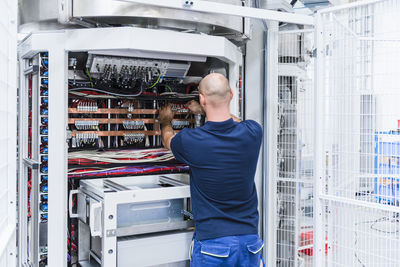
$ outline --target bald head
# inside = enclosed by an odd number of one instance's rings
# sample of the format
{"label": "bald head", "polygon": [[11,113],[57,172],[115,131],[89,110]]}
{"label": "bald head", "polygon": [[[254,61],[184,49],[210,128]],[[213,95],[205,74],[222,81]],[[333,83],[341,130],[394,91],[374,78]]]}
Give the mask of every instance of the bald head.
{"label": "bald head", "polygon": [[227,104],[229,104],[231,97],[231,89],[229,85],[229,81],[222,74],[216,73],[211,73],[201,80],[199,85],[199,89],[200,93],[206,97],[207,101],[210,105],[217,106]]}

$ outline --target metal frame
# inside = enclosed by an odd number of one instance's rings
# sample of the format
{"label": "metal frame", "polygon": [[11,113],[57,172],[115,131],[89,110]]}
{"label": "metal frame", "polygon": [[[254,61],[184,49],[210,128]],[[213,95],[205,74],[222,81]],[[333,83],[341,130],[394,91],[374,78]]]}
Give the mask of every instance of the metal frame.
{"label": "metal frame", "polygon": [[[66,242],[67,228],[67,146],[66,142],[67,136],[66,129],[68,124],[67,117],[67,53],[71,51],[94,51],[98,50],[121,51],[129,51],[129,50],[162,53],[171,55],[178,54],[192,56],[198,55],[218,58],[228,63],[229,67],[230,86],[235,92],[233,103],[238,103],[239,68],[242,64],[243,58],[238,48],[226,39],[222,37],[218,37],[168,31],[126,27],[118,28],[88,29],[65,30],[59,31],[34,33],[28,36],[19,46],[19,52],[20,62],[33,57],[38,53],[48,51],[49,56],[49,178],[48,232],[51,233],[48,238],[48,266],[66,266],[67,240]],[[239,109],[238,105],[231,105],[232,114],[238,114]],[[20,246],[21,258],[26,251]],[[25,84],[21,82],[21,89],[26,88]],[[153,42],[161,38],[164,42]],[[107,213],[113,210],[106,210]]]}
{"label": "metal frame", "polygon": [[229,15],[258,19],[306,25],[313,25],[314,22],[311,16],[295,14],[285,12],[273,11],[264,9],[247,7],[237,6],[226,4],[206,1],[196,0],[185,1],[179,0],[131,0],[115,0],[118,1],[134,3],[178,9],[182,9],[194,11],[203,12],[214,14]]}

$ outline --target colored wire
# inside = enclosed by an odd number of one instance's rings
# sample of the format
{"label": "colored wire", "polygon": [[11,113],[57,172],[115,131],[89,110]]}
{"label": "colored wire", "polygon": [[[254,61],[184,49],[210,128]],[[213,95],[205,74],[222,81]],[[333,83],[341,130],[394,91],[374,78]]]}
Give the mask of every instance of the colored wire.
{"label": "colored wire", "polygon": [[86,72],[89,78],[92,89],[93,87],[93,83],[92,79],[90,75],[89,69],[90,68],[86,67]]}
{"label": "colored wire", "polygon": [[190,169],[187,165],[181,164],[176,164],[168,166],[151,165],[137,166],[129,166],[114,168],[109,168],[101,170],[102,169],[96,170],[92,168],[90,169],[70,169],[68,173],[68,178],[97,177],[110,177],[130,175],[147,174],[155,173],[160,172],[186,172]]}
{"label": "colored wire", "polygon": [[41,62],[43,67],[47,70],[48,70],[48,66],[47,68],[44,62],[44,60],[41,56]]}
{"label": "colored wire", "polygon": [[160,73],[155,83],[148,88],[150,89],[156,86],[160,80],[161,76],[161,73]]}
{"label": "colored wire", "polygon": [[141,85],[140,90],[140,92],[136,94],[121,94],[110,92],[103,90],[95,88],[84,87],[76,88],[72,88],[68,90],[70,91],[76,91],[85,90],[99,92],[111,95],[125,97],[135,97],[141,95],[142,91],[143,91],[143,87]]}
{"label": "colored wire", "polygon": [[166,84],[165,86],[171,91],[169,92],[173,92],[172,88],[168,85]]}
{"label": "colored wire", "polygon": [[89,160],[101,162],[112,163],[139,163],[158,162],[162,162],[169,161],[174,159],[172,152],[166,149],[144,149],[140,150],[133,150],[111,151],[102,152],[92,151],[81,151],[73,152],[69,153],[68,158],[70,160],[76,159],[83,160]]}

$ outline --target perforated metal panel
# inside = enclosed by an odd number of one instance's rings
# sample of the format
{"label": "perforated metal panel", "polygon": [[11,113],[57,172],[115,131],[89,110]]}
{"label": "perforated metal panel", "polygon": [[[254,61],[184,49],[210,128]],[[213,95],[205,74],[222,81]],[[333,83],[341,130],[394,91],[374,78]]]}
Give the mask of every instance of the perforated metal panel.
{"label": "perforated metal panel", "polygon": [[4,0],[0,2],[0,34],[1,38],[0,43],[0,121],[2,125],[2,129],[0,132],[0,179],[1,183],[0,190],[0,266],[15,266],[16,262],[16,256],[15,252],[16,244],[15,236],[16,218],[16,208],[15,204],[16,186],[16,96],[17,69],[16,64],[17,57],[16,53],[17,13],[17,2],[12,0]]}
{"label": "perforated metal panel", "polygon": [[323,11],[317,16],[317,48],[318,46],[316,101],[317,113],[316,134],[317,138],[316,155],[316,230],[315,242],[317,250],[316,259],[316,266],[400,266],[400,196],[399,192],[400,176],[400,131],[398,123],[400,116],[400,51],[400,1],[387,0],[385,1],[366,1]]}

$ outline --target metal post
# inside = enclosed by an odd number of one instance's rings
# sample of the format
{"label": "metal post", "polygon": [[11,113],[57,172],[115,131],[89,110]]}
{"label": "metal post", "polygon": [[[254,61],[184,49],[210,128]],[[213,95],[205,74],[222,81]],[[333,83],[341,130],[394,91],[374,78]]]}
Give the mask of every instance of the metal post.
{"label": "metal post", "polygon": [[60,46],[54,45],[52,50],[49,51],[49,81],[48,85],[49,91],[49,141],[48,150],[49,160],[48,164],[49,168],[48,175],[48,215],[48,266],[52,266],[63,267],[67,266],[67,241],[66,237],[67,229],[67,194],[68,190],[67,163],[67,137],[66,133],[67,125],[67,110],[68,92],[67,87],[67,54],[64,49],[63,38],[56,35],[53,42],[60,42]]}
{"label": "metal post", "polygon": [[18,177],[18,215],[19,219],[18,238],[18,251],[19,255],[18,260],[18,266],[23,266],[27,261],[27,195],[28,197],[27,188],[28,183],[27,178],[28,174],[27,167],[24,163],[23,159],[27,157],[28,153],[28,123],[28,80],[23,71],[29,66],[27,60],[20,58],[20,77],[19,100],[19,107],[18,111],[19,115],[19,132],[18,136],[19,150],[19,158],[18,162],[19,166]]}
{"label": "metal post", "polygon": [[315,146],[314,153],[314,206],[314,225],[313,240],[314,244],[313,253],[314,256],[313,261],[313,266],[323,266],[324,246],[325,241],[324,238],[323,213],[323,200],[320,198],[322,190],[323,168],[322,168],[324,160],[323,153],[322,141],[320,133],[321,127],[323,127],[323,110],[322,102],[324,74],[323,61],[324,56],[323,41],[323,35],[321,21],[321,14],[317,13],[315,20],[315,40],[317,51],[317,57],[315,67],[315,92],[314,103],[315,107],[314,136],[315,141],[314,142]]}
{"label": "metal post", "polygon": [[[117,205],[113,198],[118,197],[118,191],[117,193],[105,194],[103,203],[103,207],[102,216],[104,217],[103,221],[104,223],[102,226],[102,267],[117,267],[117,239],[116,235],[117,221]],[[135,196],[133,193],[133,199]],[[90,218],[94,220],[96,218]]]}
{"label": "metal post", "polygon": [[266,57],[266,68],[267,82],[264,89],[266,92],[264,102],[264,116],[266,119],[264,123],[264,151],[265,155],[264,160],[264,168],[265,198],[266,202],[264,206],[266,209],[264,212],[264,225],[266,228],[263,239],[267,244],[264,253],[264,258],[266,262],[266,266],[276,266],[276,222],[275,218],[276,214],[276,184],[275,179],[277,175],[276,163],[277,143],[277,109],[278,73],[277,69],[278,61],[278,22],[268,22]]}

